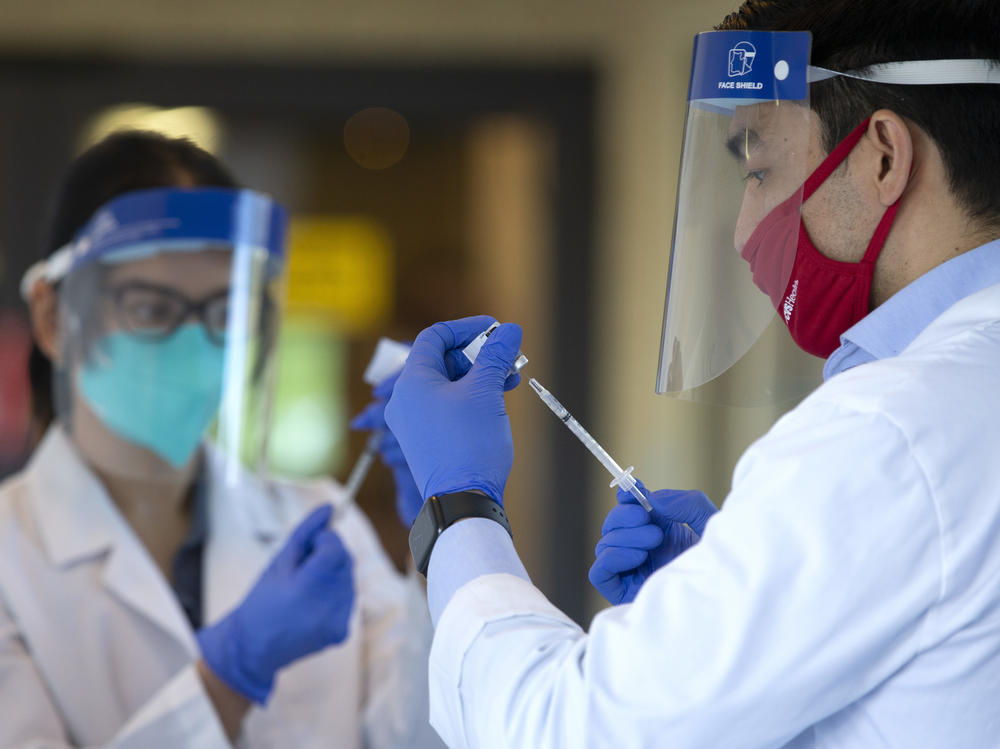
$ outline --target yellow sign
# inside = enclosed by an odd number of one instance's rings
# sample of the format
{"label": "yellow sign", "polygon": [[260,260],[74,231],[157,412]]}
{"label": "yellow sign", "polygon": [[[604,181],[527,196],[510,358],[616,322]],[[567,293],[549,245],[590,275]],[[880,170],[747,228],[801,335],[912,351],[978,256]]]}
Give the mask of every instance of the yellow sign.
{"label": "yellow sign", "polygon": [[305,314],[322,318],[347,333],[364,332],[383,325],[391,313],[393,297],[393,255],[391,242],[387,232],[375,221],[361,217],[315,216],[293,217],[290,223],[289,242],[287,306],[289,314]]}

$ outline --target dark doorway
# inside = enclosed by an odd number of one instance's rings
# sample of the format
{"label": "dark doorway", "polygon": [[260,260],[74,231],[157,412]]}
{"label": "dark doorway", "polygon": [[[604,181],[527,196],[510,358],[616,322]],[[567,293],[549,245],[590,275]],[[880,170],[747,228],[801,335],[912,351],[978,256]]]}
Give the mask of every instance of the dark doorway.
{"label": "dark doorway", "polygon": [[[167,107],[200,106],[215,112],[226,133],[218,152],[247,185],[272,193],[296,214],[362,216],[384,228],[392,249],[391,308],[377,326],[348,328],[335,335],[343,410],[356,414],[369,398],[359,376],[379,334],[406,339],[434,320],[485,312],[525,324],[525,351],[543,370],[546,383],[583,423],[588,423],[590,387],[588,368],[592,325],[587,304],[591,291],[595,170],[595,75],[589,66],[493,68],[271,64],[227,62],[142,63],[100,60],[6,59],[0,67],[0,176],[2,272],[0,279],[0,313],[24,319],[17,293],[18,280],[45,242],[45,223],[54,186],[78,147],[82,133],[100,112],[128,101]],[[535,413],[524,388],[516,408],[532,426],[528,435],[516,437],[515,475],[507,500],[518,542],[535,581],[559,607],[579,620],[585,613],[586,571],[594,540],[585,537],[588,456],[563,440],[555,419]],[[545,227],[536,258],[525,254],[507,280],[507,289],[532,289],[531,302],[491,289],[492,274],[470,228],[478,191],[493,183],[489,172],[470,177],[470,147],[487,163],[494,144],[528,143],[524,164],[540,163],[534,177]],[[401,114],[410,130],[405,157],[389,168],[367,169],[344,148],[344,125],[357,112],[378,106]],[[372,476],[360,498],[397,560],[405,558],[404,533],[392,516],[390,476],[384,471]],[[342,445],[332,472],[342,479],[364,440],[353,435]],[[529,349],[533,325],[548,332],[533,339],[545,349]],[[490,210],[502,227],[504,206],[496,203]],[[18,398],[16,378],[0,372]]]}

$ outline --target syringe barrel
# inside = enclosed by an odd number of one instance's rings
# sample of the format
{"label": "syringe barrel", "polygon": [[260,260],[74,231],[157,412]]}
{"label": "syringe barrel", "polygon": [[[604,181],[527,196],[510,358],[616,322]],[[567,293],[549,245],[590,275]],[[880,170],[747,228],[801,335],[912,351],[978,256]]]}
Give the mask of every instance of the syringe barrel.
{"label": "syringe barrel", "polygon": [[611,474],[614,479],[610,486],[620,486],[631,493],[647,511],[652,511],[652,507],[649,502],[638,487],[634,478],[631,473],[634,467],[630,467],[625,472],[610,455],[568,411],[556,398],[535,379],[531,378],[528,383],[543,401],[591,453]]}
{"label": "syringe barrel", "polygon": [[562,419],[566,425],[613,476],[620,476],[622,473],[622,469],[610,455],[579,423],[572,415]]}
{"label": "syringe barrel", "polygon": [[604,449],[550,392],[535,379],[531,378],[528,382],[542,400],[570,430],[613,476],[617,477],[622,474],[622,469]]}
{"label": "syringe barrel", "polygon": [[381,431],[375,431],[369,437],[365,447],[355,463],[344,485],[344,490],[348,497],[352,498],[356,495],[374,462],[382,437]]}

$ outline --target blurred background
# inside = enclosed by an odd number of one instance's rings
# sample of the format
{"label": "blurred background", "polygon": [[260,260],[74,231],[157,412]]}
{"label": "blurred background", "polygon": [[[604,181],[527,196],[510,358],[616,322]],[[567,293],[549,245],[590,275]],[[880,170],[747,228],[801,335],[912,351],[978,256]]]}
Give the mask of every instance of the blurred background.
{"label": "blurred background", "polygon": [[[345,478],[365,439],[346,424],[370,399],[360,377],[380,335],[406,340],[436,320],[484,312],[523,325],[529,376],[538,377],[603,444],[651,487],[702,488],[718,505],[724,500],[737,456],[778,418],[783,408],[731,409],[655,396],[654,389],[692,37],[738,6],[736,0],[214,0],[64,2],[0,0],[0,475],[22,465],[30,437],[26,358],[31,338],[17,289],[20,276],[41,251],[53,192],[66,165],[80,150],[118,127],[139,127],[187,136],[220,156],[246,185],[276,195],[293,213],[287,313],[280,342],[278,396],[272,440],[272,471],[294,475]],[[507,396],[515,438],[515,461],[506,501],[519,551],[535,583],[558,605],[583,623],[602,605],[586,580],[601,522],[615,500],[604,472],[524,385]],[[359,496],[398,564],[406,563],[405,531],[394,517],[391,476],[379,464]]]}

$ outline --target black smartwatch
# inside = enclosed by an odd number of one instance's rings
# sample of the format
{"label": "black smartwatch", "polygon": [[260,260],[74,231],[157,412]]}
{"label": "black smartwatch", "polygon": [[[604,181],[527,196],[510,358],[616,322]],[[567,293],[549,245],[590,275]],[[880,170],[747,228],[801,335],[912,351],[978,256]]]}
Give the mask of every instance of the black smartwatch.
{"label": "black smartwatch", "polygon": [[417,516],[409,532],[409,546],[417,569],[422,575],[426,576],[432,550],[439,535],[447,528],[459,520],[475,517],[488,518],[498,523],[511,535],[510,527],[504,511],[500,504],[485,495],[474,492],[458,492],[428,497]]}

